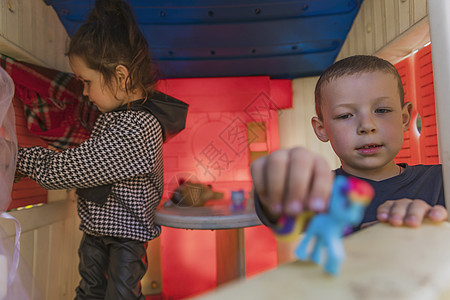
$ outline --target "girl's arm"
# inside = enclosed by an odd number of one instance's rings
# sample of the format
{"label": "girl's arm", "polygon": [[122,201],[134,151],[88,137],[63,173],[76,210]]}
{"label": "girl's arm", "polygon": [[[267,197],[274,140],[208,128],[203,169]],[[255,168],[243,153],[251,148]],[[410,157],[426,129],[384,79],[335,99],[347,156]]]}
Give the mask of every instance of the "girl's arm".
{"label": "girl's arm", "polygon": [[113,123],[104,125],[108,127],[101,135],[90,138],[78,147],[69,149],[62,152],[56,152],[40,147],[23,148],[19,150],[17,170],[35,180],[46,189],[79,188],[84,188],[113,183],[142,174],[147,174],[151,172],[156,155],[162,151],[162,135],[161,128],[157,120],[150,114],[143,112],[129,112],[127,113],[119,113],[110,117],[114,118]]}

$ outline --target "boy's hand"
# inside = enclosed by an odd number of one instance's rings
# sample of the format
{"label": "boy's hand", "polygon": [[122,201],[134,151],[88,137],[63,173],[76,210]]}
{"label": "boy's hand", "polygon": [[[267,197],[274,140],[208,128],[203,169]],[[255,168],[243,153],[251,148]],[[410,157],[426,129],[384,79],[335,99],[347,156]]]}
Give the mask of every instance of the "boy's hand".
{"label": "boy's hand", "polygon": [[400,226],[404,224],[409,227],[417,227],[421,225],[424,218],[428,218],[433,222],[441,222],[447,220],[448,216],[447,210],[441,205],[430,206],[429,204],[422,200],[416,199],[414,200],[410,199],[401,199],[393,201],[387,201],[378,207],[377,214],[378,221],[387,222],[394,226]]}
{"label": "boy's hand", "polygon": [[318,212],[322,212],[326,210],[328,206],[328,202],[333,182],[334,175],[324,158],[301,147],[291,149],[279,150],[258,159],[253,162],[251,166],[251,172],[255,191],[258,195],[265,213],[271,222],[276,222],[283,213],[292,216],[298,216],[302,211],[310,210]]}

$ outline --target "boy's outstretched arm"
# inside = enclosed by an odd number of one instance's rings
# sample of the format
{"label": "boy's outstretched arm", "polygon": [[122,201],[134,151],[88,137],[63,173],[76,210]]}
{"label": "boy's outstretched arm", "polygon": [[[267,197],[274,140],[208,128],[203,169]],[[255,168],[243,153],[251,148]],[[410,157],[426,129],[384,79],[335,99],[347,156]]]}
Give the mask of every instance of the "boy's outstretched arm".
{"label": "boy's outstretched arm", "polygon": [[262,157],[254,161],[251,166],[251,173],[255,192],[258,196],[262,210],[270,222],[276,222],[283,213],[292,216],[296,216],[304,211],[311,210],[317,212],[322,212],[328,209],[328,201],[333,183],[334,175],[325,159],[322,157],[302,147],[295,147],[297,148],[278,150],[264,157]]}
{"label": "boy's outstretched arm", "polygon": [[409,227],[417,227],[421,225],[424,218],[427,218],[433,222],[441,222],[447,220],[448,216],[447,210],[441,205],[432,206],[423,200],[413,199],[406,199],[393,200],[387,201],[378,207],[377,212],[377,217],[380,222],[387,222],[394,226],[400,226],[404,224]]}

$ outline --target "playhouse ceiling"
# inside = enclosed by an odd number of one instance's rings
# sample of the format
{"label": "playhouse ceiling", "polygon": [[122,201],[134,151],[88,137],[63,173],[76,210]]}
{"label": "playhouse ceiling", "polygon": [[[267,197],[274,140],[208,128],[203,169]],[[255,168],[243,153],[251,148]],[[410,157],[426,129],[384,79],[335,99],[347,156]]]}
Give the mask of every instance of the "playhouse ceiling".
{"label": "playhouse ceiling", "polygon": [[[340,50],[356,16],[363,0],[309,0],[305,1],[285,0],[222,0],[160,1],[130,0],[140,26],[146,37],[154,60],[163,78],[215,77],[264,75],[273,78],[294,78],[318,75],[326,68],[333,63]],[[53,7],[70,36],[85,19],[93,5],[94,0],[44,0]]]}

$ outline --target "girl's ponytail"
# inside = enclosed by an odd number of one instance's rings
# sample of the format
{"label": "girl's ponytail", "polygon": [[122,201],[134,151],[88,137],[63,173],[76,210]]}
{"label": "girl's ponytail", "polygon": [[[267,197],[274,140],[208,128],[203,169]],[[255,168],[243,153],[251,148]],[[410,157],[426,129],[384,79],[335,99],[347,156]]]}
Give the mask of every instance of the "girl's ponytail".
{"label": "girl's ponytail", "polygon": [[142,89],[147,95],[151,92],[156,81],[156,77],[154,71],[149,49],[146,39],[140,30],[132,10],[127,2],[120,0],[96,0],[95,5],[84,24],[78,30],[72,38],[67,54],[68,56],[77,55],[83,58],[89,67],[102,73],[106,83],[111,87],[114,78],[116,65],[124,65],[129,70],[129,75],[126,81],[126,88],[129,90]]}

